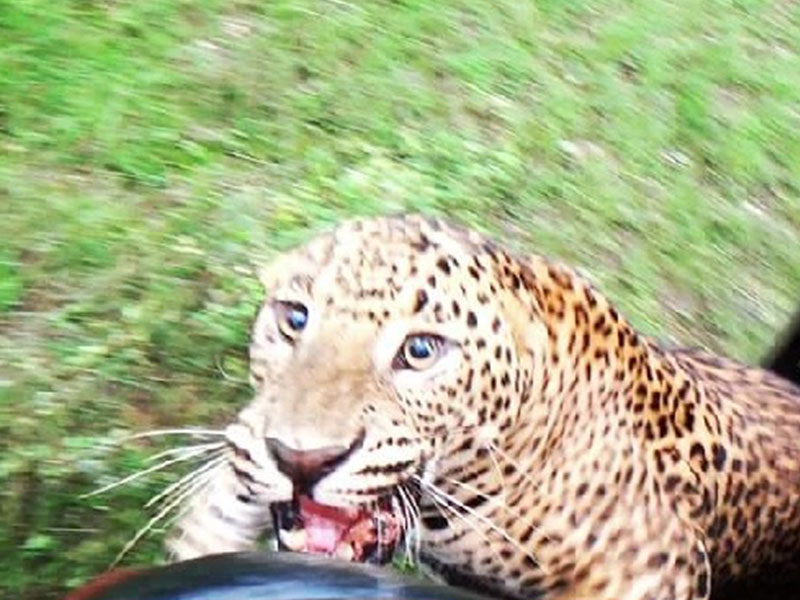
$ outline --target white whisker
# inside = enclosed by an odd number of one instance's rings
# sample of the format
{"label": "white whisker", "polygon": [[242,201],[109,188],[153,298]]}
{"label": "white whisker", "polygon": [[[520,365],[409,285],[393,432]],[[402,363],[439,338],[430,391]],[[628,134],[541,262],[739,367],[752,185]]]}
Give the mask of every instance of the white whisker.
{"label": "white whisker", "polygon": [[141,539],[160,521],[171,511],[203,486],[213,475],[213,470],[205,475],[200,481],[196,481],[192,486],[180,494],[167,504],[139,530],[137,532],[132,539],[127,542],[123,548],[117,555],[109,568],[114,568]]}
{"label": "white whisker", "polygon": [[487,449],[495,452],[509,464],[515,468],[518,473],[522,476],[523,480],[533,486],[537,485],[521,466],[516,461],[500,448],[496,445],[490,442],[486,442]]}
{"label": "white whisker", "polygon": [[[523,523],[528,524],[530,519],[519,512],[513,509],[506,503],[505,499],[499,499],[483,492],[475,487],[460,481],[454,479],[448,478],[448,482],[461,487],[472,493],[476,494],[486,499],[491,504],[505,511]],[[540,529],[534,525],[533,530],[539,533],[542,533]],[[547,535],[543,534],[544,539],[548,539]]]}
{"label": "white whisker", "polygon": [[422,528],[421,519],[422,521],[421,511],[418,500],[412,495],[411,491],[406,488],[405,492],[409,499],[410,504],[410,508],[413,514],[415,521],[416,536],[415,537],[415,553],[417,558],[417,562],[419,562],[420,558],[422,539]]}
{"label": "white whisker", "polygon": [[138,439],[164,436],[171,435],[186,435],[200,437],[204,437],[225,436],[225,431],[221,430],[194,428],[176,428],[170,429],[152,430],[140,432],[121,438],[117,443],[121,443]]}
{"label": "white whisker", "polygon": [[442,509],[446,509],[450,514],[454,516],[456,520],[460,520],[467,524],[468,528],[480,536],[490,550],[494,554],[496,558],[501,559],[497,550],[487,534],[463,513],[459,512],[453,507],[448,499],[437,495],[438,491],[431,490],[431,497],[435,505],[443,517],[447,518]]}
{"label": "white whisker", "polygon": [[[446,498],[438,497],[431,495],[434,500],[434,504],[439,510],[440,514],[444,515],[440,507],[443,507],[450,511],[456,518],[462,520],[474,532],[480,536],[485,543],[485,547],[489,549],[498,562],[503,563],[504,560],[496,546],[489,537],[489,535],[479,527],[471,520],[450,505],[451,501]],[[436,493],[441,493],[438,489]]]}
{"label": "white whisker", "polygon": [[505,479],[497,459],[494,454],[493,444],[487,442],[486,447],[495,470],[500,481],[502,493],[502,500],[504,503],[507,502],[507,495],[505,483]]}
{"label": "white whisker", "polygon": [[425,482],[417,476],[414,476],[427,490],[434,494],[438,494],[454,506],[470,514],[500,535],[510,543],[518,550],[535,562],[538,565],[536,558],[523,548],[520,543],[511,536],[505,530],[494,523],[488,518],[480,514],[456,499],[436,486]]}
{"label": "white whisker", "polygon": [[147,458],[145,462],[153,462],[174,454],[182,454],[191,451],[203,448],[209,451],[225,446],[225,442],[206,442],[206,443],[180,447],[178,448],[173,448],[165,450]]}
{"label": "white whisker", "polygon": [[228,458],[224,454],[220,455],[218,454],[209,458],[207,462],[168,486],[163,490],[151,498],[143,507],[148,508],[158,502],[163,498],[167,498],[174,491],[187,486],[196,478],[215,467],[223,462]]}
{"label": "white whisker", "polygon": [[[164,523],[165,528],[168,529],[188,511],[193,508],[192,499],[204,493],[214,482],[214,478],[225,465],[225,461],[221,461],[214,464],[213,468],[198,476],[193,482],[194,489],[191,491],[189,496],[183,495],[185,504],[175,515]],[[187,485],[184,491],[189,489]]]}
{"label": "white whisker", "polygon": [[401,484],[398,489],[406,500],[411,519],[413,520],[414,532],[415,536],[414,537],[414,557],[415,559],[414,564],[419,564],[421,547],[422,528],[421,527],[421,511],[414,498],[412,493],[403,485]]}
{"label": "white whisker", "polygon": [[163,469],[173,464],[181,462],[187,461],[206,452],[206,450],[196,450],[172,459],[164,461],[146,469],[141,470],[121,479],[104,486],[98,489],[83,495],[79,498],[84,499],[99,495],[110,490],[126,484],[138,479],[146,475]]}
{"label": "white whisker", "polygon": [[406,504],[402,491],[402,487],[398,485],[397,490],[398,494],[394,498],[397,502],[401,515],[400,515],[402,522],[404,547],[405,551],[405,558],[413,564],[414,563],[410,545],[409,536],[412,526],[412,520],[409,514],[409,509]]}
{"label": "white whisker", "polygon": [[472,493],[480,496],[486,499],[490,504],[499,508],[505,511],[518,519],[525,519],[519,512],[514,510],[506,504],[504,499],[496,498],[486,493],[471,485],[451,478],[446,478],[447,482],[463,488]]}

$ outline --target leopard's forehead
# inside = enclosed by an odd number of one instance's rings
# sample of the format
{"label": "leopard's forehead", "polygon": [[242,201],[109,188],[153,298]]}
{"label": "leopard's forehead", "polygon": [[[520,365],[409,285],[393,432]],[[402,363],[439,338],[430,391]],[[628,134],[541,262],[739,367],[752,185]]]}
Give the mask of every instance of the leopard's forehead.
{"label": "leopard's forehead", "polygon": [[268,299],[301,302],[307,307],[323,336],[307,335],[316,344],[340,345],[348,340],[347,353],[357,344],[370,345],[378,336],[400,343],[399,331],[431,333],[457,340],[465,347],[474,345],[481,356],[490,350],[504,354],[509,345],[524,349],[530,342],[528,336],[541,336],[540,328],[531,329],[530,324],[538,320],[544,303],[536,281],[548,273],[547,264],[530,255],[519,259],[480,234],[443,220],[412,216],[347,220],[334,230],[318,235],[305,245],[281,257],[269,267],[263,280]]}
{"label": "leopard's forehead", "polygon": [[490,242],[476,232],[464,229],[443,220],[413,216],[358,219],[346,221],[333,230],[316,236],[303,246],[289,253],[272,268],[272,281],[266,283],[274,287],[287,286],[300,290],[316,298],[325,297],[328,305],[339,304],[346,300],[393,300],[412,285],[424,288],[428,294],[463,292],[471,284],[461,276],[468,271],[470,260],[480,267],[480,256],[492,248]]}
{"label": "leopard's forehead", "polygon": [[359,262],[357,266],[363,271],[405,266],[412,272],[412,267],[423,256],[439,259],[462,257],[480,252],[487,241],[476,232],[464,229],[443,220],[412,215],[413,216],[349,220],[334,230],[330,239],[332,246],[331,259],[346,264],[356,258]]}

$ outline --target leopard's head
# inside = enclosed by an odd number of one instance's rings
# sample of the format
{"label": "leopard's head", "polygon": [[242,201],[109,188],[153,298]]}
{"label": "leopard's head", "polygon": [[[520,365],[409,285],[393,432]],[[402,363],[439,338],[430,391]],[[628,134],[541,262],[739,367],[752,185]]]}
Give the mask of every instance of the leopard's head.
{"label": "leopard's head", "polygon": [[[413,217],[353,220],[276,259],[260,275],[267,293],[252,331],[250,376],[256,395],[228,431],[240,474],[251,481],[250,489],[271,504],[278,529],[301,531],[281,536],[289,548],[342,554],[339,544],[349,535],[357,550],[343,549],[347,557],[363,560],[365,538],[374,542],[377,532],[352,534],[351,529],[364,526],[364,516],[384,515],[389,521],[384,540],[387,549],[398,536],[392,523],[433,538],[447,527],[452,503],[484,502],[469,476],[481,469],[480,488],[504,469],[487,450],[512,427],[537,377],[543,376],[536,359],[547,340],[546,328],[536,317],[538,309],[536,296],[522,293],[531,275],[524,266],[477,235],[439,221]],[[436,486],[449,478],[463,482],[461,500],[450,499]]]}

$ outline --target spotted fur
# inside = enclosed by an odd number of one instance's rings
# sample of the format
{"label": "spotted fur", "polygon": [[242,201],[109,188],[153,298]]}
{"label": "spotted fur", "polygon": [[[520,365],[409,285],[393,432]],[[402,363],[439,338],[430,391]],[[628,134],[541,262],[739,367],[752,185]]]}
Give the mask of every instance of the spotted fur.
{"label": "spotted fur", "polygon": [[[326,504],[365,505],[413,481],[420,491],[422,557],[449,580],[512,598],[619,600],[691,600],[709,598],[713,586],[793,562],[800,545],[800,390],[768,372],[697,351],[664,348],[639,334],[598,291],[572,270],[539,257],[516,257],[476,234],[439,221],[413,216],[350,221],[279,258],[262,276],[268,295],[253,328],[250,371],[256,397],[230,428],[230,468],[204,496],[196,499],[168,542],[175,558],[252,547],[266,524],[268,504],[292,497],[292,485],[265,446],[266,437],[301,451],[359,442],[341,463],[313,486],[314,499]],[[398,369],[394,359],[407,334],[433,333],[449,340],[448,349],[433,367],[422,371]],[[282,338],[274,314],[274,301],[301,302],[309,311],[308,327],[293,344]]]}

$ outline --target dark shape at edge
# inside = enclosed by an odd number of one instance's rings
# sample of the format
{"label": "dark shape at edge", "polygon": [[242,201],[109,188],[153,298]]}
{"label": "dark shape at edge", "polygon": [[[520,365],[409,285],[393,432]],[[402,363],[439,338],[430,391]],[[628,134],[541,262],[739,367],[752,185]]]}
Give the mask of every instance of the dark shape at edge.
{"label": "dark shape at edge", "polygon": [[371,565],[344,562],[320,556],[291,553],[243,553],[218,554],[139,571],[114,571],[69,594],[65,600],[336,600],[342,599],[377,600],[489,600],[471,592],[397,573]]}
{"label": "dark shape at edge", "polygon": [[786,331],[774,346],[772,351],[763,359],[761,366],[800,386],[800,310],[798,310],[793,317]]}

